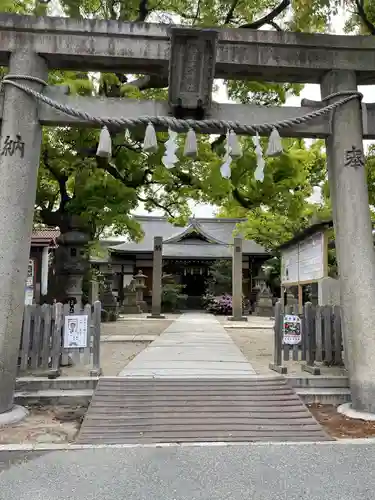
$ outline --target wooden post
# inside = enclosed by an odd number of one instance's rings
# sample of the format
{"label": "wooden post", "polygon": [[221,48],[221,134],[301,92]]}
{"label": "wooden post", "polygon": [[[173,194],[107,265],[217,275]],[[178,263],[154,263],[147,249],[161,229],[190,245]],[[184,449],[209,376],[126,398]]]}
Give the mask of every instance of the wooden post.
{"label": "wooden post", "polygon": [[93,357],[93,366],[90,372],[90,376],[98,376],[102,375],[102,370],[100,364],[100,347],[101,325],[101,301],[95,301],[93,305],[92,325],[93,331],[92,341]]}
{"label": "wooden post", "polygon": [[320,375],[320,368],[314,366],[315,356],[315,313],[312,304],[309,302],[307,302],[304,307],[305,317],[305,332],[302,333],[306,335],[307,348],[308,352],[308,359],[306,364],[302,365],[302,370],[310,373],[314,375]]}
{"label": "wooden post", "polygon": [[282,347],[283,325],[283,312],[282,305],[280,301],[278,301],[275,306],[275,313],[274,336],[274,363],[270,363],[269,366],[270,369],[277,372],[281,374],[287,374],[287,367],[282,366]]}
{"label": "wooden post", "polygon": [[298,284],[298,314],[302,314],[303,310],[303,289],[302,285]]}

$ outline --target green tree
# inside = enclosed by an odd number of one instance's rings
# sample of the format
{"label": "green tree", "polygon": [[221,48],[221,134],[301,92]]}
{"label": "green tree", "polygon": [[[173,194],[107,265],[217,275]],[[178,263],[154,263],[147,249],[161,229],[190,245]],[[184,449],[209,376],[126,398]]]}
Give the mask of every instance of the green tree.
{"label": "green tree", "polygon": [[223,217],[241,217],[247,219],[239,228],[246,238],[255,240],[266,248],[272,250],[289,239],[297,232],[308,225],[314,216],[324,218],[330,215],[324,200],[319,204],[308,201],[315,189],[319,188],[326,183],[326,167],[324,145],[323,141],[316,141],[310,146],[306,146],[305,142],[301,140],[284,139],[283,144],[285,152],[279,157],[266,159],[265,176],[263,183],[255,181],[253,173],[256,166],[255,154],[251,145],[245,153],[244,158],[236,163],[233,177],[234,191],[224,199],[218,214]]}
{"label": "green tree", "polygon": [[[246,233],[249,238],[258,230],[266,247],[274,246],[307,222],[316,208],[305,201],[314,186],[324,185],[325,167],[321,142],[308,149],[302,140],[284,140],[285,154],[280,158],[268,159],[265,181],[260,183],[254,181],[255,157],[251,139],[244,139],[244,157],[233,165],[232,181],[221,179],[220,170],[223,136],[211,143],[207,137],[201,137],[199,162],[182,157],[178,168],[167,170],[161,164],[162,147],[155,155],[144,154],[141,149],[142,134],[136,131],[125,137],[123,133],[113,134],[114,154],[110,161],[96,157],[98,130],[70,128],[45,129],[39,176],[36,209],[36,221],[68,230],[77,214],[82,228],[94,239],[108,226],[123,233],[128,230],[133,237],[139,235],[139,228],[134,222],[130,214],[142,201],[149,210],[160,208],[177,222],[183,222],[189,212],[187,201],[208,202],[222,207],[221,212],[230,215],[241,214],[247,217]],[[279,30],[326,31],[330,20],[339,7],[340,1],[314,0],[294,0],[290,7],[290,0],[257,0],[250,2],[239,0],[210,1],[164,0],[60,0],[60,6],[65,16],[77,18],[93,18],[135,22],[154,21],[168,23],[177,21],[189,26],[222,26],[257,29],[264,26]],[[134,81],[124,74],[99,74],[94,77],[85,73],[56,71],[50,74],[50,83],[69,85],[71,93],[112,97],[125,96],[143,98],[163,99],[166,95],[167,79],[156,74],[140,75]],[[287,95],[300,93],[301,86],[286,84],[273,84],[254,82],[242,82],[227,80],[229,97],[241,102],[268,105],[279,105],[285,102]],[[362,2],[357,0],[344,4],[365,12],[365,16],[355,14],[347,29],[372,32],[367,21],[373,22],[373,1]],[[41,14],[46,13],[47,6],[31,0],[19,0],[15,3],[2,0],[0,10]],[[166,134],[157,134],[161,144],[166,140]]]}
{"label": "green tree", "polygon": [[208,289],[207,291],[215,295],[221,295],[226,293],[231,294],[232,292],[232,263],[231,259],[220,259],[222,260],[217,260],[209,267],[210,276],[207,281]]}

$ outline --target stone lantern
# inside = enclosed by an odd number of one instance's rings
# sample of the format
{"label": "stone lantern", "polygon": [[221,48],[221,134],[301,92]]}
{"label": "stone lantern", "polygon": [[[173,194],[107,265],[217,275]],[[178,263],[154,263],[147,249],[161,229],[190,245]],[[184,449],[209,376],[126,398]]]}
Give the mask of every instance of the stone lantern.
{"label": "stone lantern", "polygon": [[89,241],[89,236],[83,232],[74,227],[70,227],[68,231],[62,233],[56,240],[59,246],[56,252],[56,270],[58,275],[65,278],[66,282],[65,291],[67,296],[62,298],[62,300],[69,302],[71,311],[73,312],[75,303],[81,307],[82,297],[82,287],[83,277],[89,268],[89,264],[86,253],[86,246]]}
{"label": "stone lantern", "polygon": [[266,277],[264,272],[261,268],[258,274],[254,279],[254,284],[253,289],[254,289],[260,292],[267,288],[266,281]]}
{"label": "stone lantern", "polygon": [[136,304],[140,307],[143,312],[147,312],[148,308],[143,296],[146,285],[145,286],[146,275],[143,274],[141,270],[139,270],[137,274],[134,277],[134,287],[136,291]]}

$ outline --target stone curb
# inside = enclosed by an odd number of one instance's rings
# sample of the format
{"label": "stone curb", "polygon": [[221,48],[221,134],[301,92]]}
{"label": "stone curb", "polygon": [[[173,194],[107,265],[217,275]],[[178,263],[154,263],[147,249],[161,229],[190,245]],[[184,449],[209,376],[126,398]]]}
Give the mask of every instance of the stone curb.
{"label": "stone curb", "polygon": [[136,342],[151,342],[155,340],[160,336],[158,335],[148,335],[144,334],[146,335],[105,335],[101,337],[100,341],[103,342],[111,343],[131,342],[129,343]]}
{"label": "stone curb", "polygon": [[273,330],[274,326],[273,323],[269,325],[253,325],[255,324],[248,325],[250,324],[243,322],[245,323],[237,325],[235,324],[229,324],[223,323],[222,326],[226,329],[234,329],[263,330]]}
{"label": "stone curb", "polygon": [[92,449],[117,449],[140,448],[179,448],[202,447],[222,447],[237,446],[262,447],[303,446],[310,445],[321,446],[343,446],[356,444],[359,445],[367,445],[375,443],[375,438],[366,438],[350,439],[346,438],[332,441],[303,442],[299,441],[295,442],[291,441],[285,442],[272,441],[256,443],[252,442],[206,442],[184,443],[160,443],[140,444],[136,443],[132,444],[117,444],[111,445],[102,444],[98,445],[66,443],[67,444],[4,444],[0,445],[0,452],[9,451],[9,452],[20,451],[30,452],[35,451],[68,451]]}

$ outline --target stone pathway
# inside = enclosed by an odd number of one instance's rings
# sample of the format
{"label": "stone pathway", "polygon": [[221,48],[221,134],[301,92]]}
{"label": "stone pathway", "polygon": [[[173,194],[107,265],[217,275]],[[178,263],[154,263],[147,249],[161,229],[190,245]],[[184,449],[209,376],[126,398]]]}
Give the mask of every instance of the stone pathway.
{"label": "stone pathway", "polygon": [[132,360],[119,375],[123,377],[131,377],[162,378],[166,377],[175,378],[248,378],[256,373],[251,365],[217,319],[212,315],[201,313],[186,313],[177,318],[158,338]]}
{"label": "stone pathway", "polygon": [[295,440],[314,441],[329,439],[284,378],[275,374],[259,377],[219,321],[212,315],[201,313],[187,313],[182,315],[172,324],[151,344],[131,361],[116,378],[101,378],[99,382],[77,438],[77,443],[92,444],[123,444],[208,442],[285,441]]}

